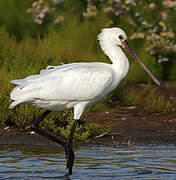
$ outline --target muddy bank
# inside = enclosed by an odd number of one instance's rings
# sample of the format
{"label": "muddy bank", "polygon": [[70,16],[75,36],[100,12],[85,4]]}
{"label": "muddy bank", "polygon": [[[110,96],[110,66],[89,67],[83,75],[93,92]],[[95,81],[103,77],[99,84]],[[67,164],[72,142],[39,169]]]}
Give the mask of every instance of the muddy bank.
{"label": "muddy bank", "polygon": [[[172,105],[172,109],[169,113],[165,112],[159,113],[149,113],[145,111],[144,106],[142,109],[142,105],[136,106],[125,106],[120,102],[116,103],[110,109],[103,112],[95,112],[97,113],[90,112],[84,113],[85,119],[88,121],[96,122],[111,127],[112,131],[105,135],[101,137],[92,139],[91,142],[92,143],[111,145],[121,145],[144,144],[176,144],[176,109],[175,111],[176,101],[175,93],[176,87],[176,82],[162,82],[162,87],[157,89],[156,95],[162,95],[170,101]],[[55,144],[45,138],[38,135],[29,131],[28,132],[24,132],[14,127],[0,127],[0,145],[4,144],[9,145],[13,144],[20,145],[38,145]],[[131,85],[127,84],[126,88],[132,90],[137,89],[139,92],[147,86],[146,84],[135,84]]]}
{"label": "muddy bank", "polygon": [[[122,145],[145,144],[176,144],[176,113],[174,112],[167,114],[161,113],[151,114],[149,115],[143,112],[139,108],[133,107],[118,107],[116,112],[111,112],[105,111],[107,112],[89,113],[85,114],[86,118],[92,121],[96,121],[99,123],[107,125],[112,127],[112,131],[105,135],[101,137],[92,139],[91,143],[94,143],[108,145]],[[47,139],[30,131],[24,132],[14,127],[0,127],[0,144],[3,145],[46,145],[51,144],[49,145],[55,144]]]}
{"label": "muddy bank", "polygon": [[118,145],[145,144],[176,144],[176,113],[174,112],[167,114],[161,113],[151,114],[149,115],[137,108],[133,109],[131,109],[127,107],[119,107],[118,111],[109,113],[105,112],[106,113],[102,113],[88,114],[89,118],[96,119],[102,123],[109,125],[113,128],[112,132],[104,138],[100,138],[96,140],[96,143],[105,143]]}

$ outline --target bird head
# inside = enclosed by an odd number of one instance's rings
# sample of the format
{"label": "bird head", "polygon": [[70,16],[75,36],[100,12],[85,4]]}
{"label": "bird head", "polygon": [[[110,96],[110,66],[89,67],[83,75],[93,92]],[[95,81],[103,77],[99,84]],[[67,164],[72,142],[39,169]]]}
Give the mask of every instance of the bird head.
{"label": "bird head", "polygon": [[158,86],[160,86],[160,82],[159,81],[149,70],[139,58],[134,51],[130,46],[128,42],[126,34],[122,29],[115,27],[113,28],[107,28],[103,29],[101,33],[98,36],[98,40],[99,40],[101,45],[103,50],[106,51],[103,48],[104,48],[104,44],[109,42],[111,47],[116,46],[120,46],[128,51],[130,55],[134,57],[137,61],[144,69],[154,81]]}
{"label": "bird head", "polygon": [[119,45],[117,46],[122,46],[122,40],[126,40],[127,38],[126,34],[122,29],[115,27],[113,28],[107,28],[103,29],[101,33],[98,35],[98,39],[100,42],[105,41],[112,43],[110,44],[114,46],[115,46]]}

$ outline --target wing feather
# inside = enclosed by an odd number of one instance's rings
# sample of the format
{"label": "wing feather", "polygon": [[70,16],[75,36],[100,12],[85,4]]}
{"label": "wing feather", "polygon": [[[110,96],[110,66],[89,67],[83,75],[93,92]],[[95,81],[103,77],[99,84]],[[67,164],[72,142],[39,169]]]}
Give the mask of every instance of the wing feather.
{"label": "wing feather", "polygon": [[38,99],[58,101],[84,101],[96,99],[101,97],[107,94],[111,90],[110,87],[113,80],[114,76],[111,66],[109,64],[101,63],[73,63],[71,64],[65,64],[61,66],[51,66],[44,70],[40,71],[40,75],[33,75],[21,80],[13,80],[12,83],[17,84],[21,87],[26,87],[30,86],[30,90],[34,89],[33,94],[30,93],[32,99]]}

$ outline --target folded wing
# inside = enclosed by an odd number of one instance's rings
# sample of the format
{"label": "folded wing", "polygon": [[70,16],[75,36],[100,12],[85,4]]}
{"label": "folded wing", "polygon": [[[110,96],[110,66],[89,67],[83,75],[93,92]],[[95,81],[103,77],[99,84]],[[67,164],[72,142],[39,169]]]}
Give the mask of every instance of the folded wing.
{"label": "folded wing", "polygon": [[11,109],[18,104],[32,101],[36,99],[46,100],[53,101],[87,101],[97,99],[107,94],[110,90],[113,79],[113,72],[110,65],[102,63],[74,63],[70,64],[66,64],[61,66],[49,66],[47,69],[40,71],[40,74],[30,76],[24,79],[14,80],[10,82],[19,85],[14,88],[9,97],[16,102],[12,102]]}

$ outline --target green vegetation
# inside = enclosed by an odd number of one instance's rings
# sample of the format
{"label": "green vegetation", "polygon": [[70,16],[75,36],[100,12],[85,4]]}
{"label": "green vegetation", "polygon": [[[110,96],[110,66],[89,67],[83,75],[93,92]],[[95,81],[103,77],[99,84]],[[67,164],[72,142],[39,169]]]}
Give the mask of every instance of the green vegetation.
{"label": "green vegetation", "polygon": [[[152,11],[151,16],[147,15],[147,25],[144,17],[142,17],[143,26],[138,17],[130,20],[134,13],[134,8],[128,4],[129,11],[123,11],[123,16],[115,16],[114,11],[107,13],[106,8],[110,7],[114,9],[114,3],[94,1],[90,5],[87,1],[75,0],[65,1],[59,4],[54,5],[51,0],[45,1],[50,9],[54,8],[56,9],[48,11],[40,23],[35,16],[36,7],[33,0],[23,1],[17,0],[11,1],[0,1],[0,94],[0,125],[6,125],[10,124],[22,128],[28,125],[42,113],[42,110],[26,105],[20,106],[13,110],[9,110],[10,99],[9,95],[14,86],[10,84],[10,80],[19,78],[23,78],[31,74],[39,73],[41,69],[45,68],[49,65],[58,65],[62,63],[68,63],[78,61],[100,61],[109,62],[108,58],[102,52],[96,38],[102,28],[109,27],[112,25],[121,27],[127,32],[128,36],[132,35],[131,43],[138,55],[156,76],[165,79],[176,80],[175,49],[175,38],[171,36],[173,32],[176,32],[176,28],[173,22],[175,18],[174,13],[171,14],[172,8],[163,8],[161,3],[158,11]],[[139,105],[145,107],[146,112],[153,112],[170,111],[172,107],[171,103],[163,96],[155,95],[156,91],[149,85],[146,89],[142,89],[140,92],[136,89],[129,90],[121,90],[125,83],[118,89],[118,94],[116,90],[107,97],[98,103],[90,107],[87,111],[104,111],[108,106],[108,102],[110,98],[119,100],[128,106],[133,105]],[[61,132],[61,135],[67,138],[72,121],[73,114],[68,111],[58,113],[54,113],[47,118],[41,125],[43,129],[54,131],[57,133]],[[86,127],[80,126],[77,130],[76,135],[76,139],[87,142],[90,137],[96,136],[108,131],[109,127],[105,127],[96,123],[86,123]],[[152,81],[136,62],[132,61],[130,71],[125,79],[125,82],[132,83],[144,83]],[[154,46],[154,54],[150,53],[151,45],[155,43],[147,37],[151,35],[163,42],[163,38],[168,37],[173,40],[170,45],[167,41],[167,47],[174,46],[174,48],[167,49],[167,53],[163,54],[163,47]],[[160,29],[152,33],[150,30],[151,25],[155,20],[153,19],[155,12],[161,12],[162,9],[171,18],[163,19],[157,27],[161,26]],[[151,14],[145,9],[144,14],[140,9],[143,4],[139,3],[138,8],[140,15]],[[37,3],[41,2],[41,12],[45,6],[44,1],[38,0]],[[167,62],[158,63],[158,59],[168,58]],[[150,3],[150,7],[155,8],[151,1],[146,1],[145,6]],[[132,21],[136,23],[137,27],[141,26],[137,32]],[[166,35],[161,37],[155,36],[166,32]],[[162,28],[167,23],[166,31]],[[139,32],[144,31],[144,38]],[[158,56],[162,51],[162,57]],[[123,5],[124,1],[119,7]]]}
{"label": "green vegetation", "polygon": [[117,92],[119,92],[115,97],[122,102],[124,106],[136,106],[143,107],[144,110],[149,113],[167,112],[171,112],[173,107],[170,100],[162,94],[161,93],[158,88],[155,87],[155,88],[149,84],[150,85],[148,85],[144,87],[142,85],[140,86],[131,86],[129,90],[129,88],[125,88],[123,87],[126,86],[128,87],[128,85],[124,85],[120,86]]}
{"label": "green vegetation", "polygon": [[[74,120],[73,119],[73,111],[70,111],[66,110],[66,111],[59,113],[53,113],[48,117],[41,123],[41,126],[43,130],[48,131],[48,130],[53,131],[60,136],[66,139],[69,137],[70,131],[71,128]],[[83,123],[78,124],[74,136],[74,140],[77,141],[84,143],[87,143],[91,140],[89,139],[105,133],[110,132],[111,128],[107,126],[102,125],[95,122],[90,122],[85,120],[81,122]]]}
{"label": "green vegetation", "polygon": [[153,89],[147,97],[146,96],[145,103],[146,104],[145,108],[147,112],[155,113],[156,112],[171,112],[173,107],[172,106],[170,101],[166,99],[163,95],[159,96],[156,95],[156,91],[155,91],[157,89],[154,89],[154,90]]}

